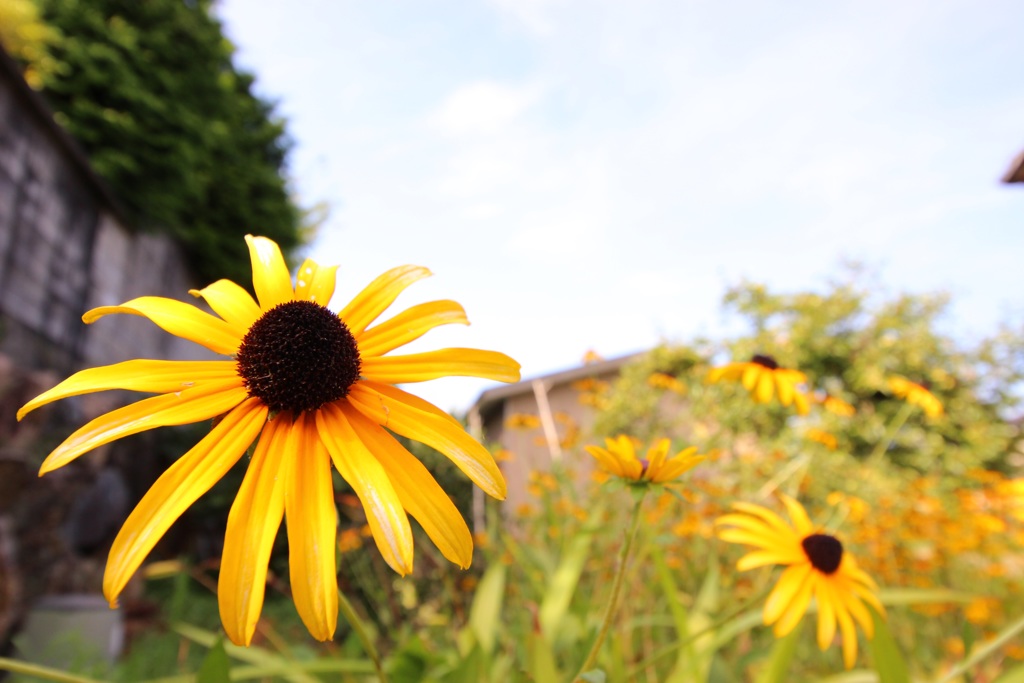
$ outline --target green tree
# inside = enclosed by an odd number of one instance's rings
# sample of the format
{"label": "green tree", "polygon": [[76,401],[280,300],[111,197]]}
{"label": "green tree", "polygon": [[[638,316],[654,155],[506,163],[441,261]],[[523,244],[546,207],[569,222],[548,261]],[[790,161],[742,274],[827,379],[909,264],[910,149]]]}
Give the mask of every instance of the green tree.
{"label": "green tree", "polygon": [[[645,439],[671,430],[685,438],[714,443],[714,435],[752,433],[768,448],[792,444],[796,433],[814,426],[837,436],[839,449],[863,459],[882,448],[892,462],[924,472],[945,471],[961,474],[974,466],[1008,470],[1022,438],[1019,419],[1024,368],[1024,330],[1005,329],[973,345],[941,333],[940,326],[949,298],[940,294],[874,295],[861,274],[852,270],[847,280],[830,283],[822,292],[776,293],[759,284],[745,283],[731,289],[725,296],[725,307],[747,323],[748,333],[714,343],[703,339],[688,345],[666,345],[626,370],[614,388],[596,426],[604,433],[628,432]],[[769,354],[781,364],[807,373],[809,389],[819,398],[829,394],[855,406],[855,416],[836,416],[818,406],[807,417],[800,418],[776,401],[767,406],[754,403],[736,383],[707,385],[703,379],[711,365],[748,360],[755,354]],[[905,404],[891,393],[886,379],[898,374],[929,387],[945,406],[945,416],[934,420],[916,408],[901,416]],[[648,377],[657,372],[674,375],[690,389],[685,396],[666,402],[665,392],[648,385]],[[907,421],[891,434],[904,417]]]}
{"label": "green tree", "polygon": [[290,198],[284,176],[288,146],[283,122],[274,115],[272,106],[252,93],[253,77],[235,68],[232,61],[233,49],[210,11],[210,0],[38,0],[45,20],[61,34],[48,50],[57,67],[42,75],[43,93],[56,111],[56,119],[83,145],[99,174],[109,183],[134,222],[143,229],[168,231],[184,245],[195,273],[204,282],[225,276],[243,283],[249,280],[248,258],[241,236],[250,232],[273,238],[287,252],[300,244],[300,212]]}

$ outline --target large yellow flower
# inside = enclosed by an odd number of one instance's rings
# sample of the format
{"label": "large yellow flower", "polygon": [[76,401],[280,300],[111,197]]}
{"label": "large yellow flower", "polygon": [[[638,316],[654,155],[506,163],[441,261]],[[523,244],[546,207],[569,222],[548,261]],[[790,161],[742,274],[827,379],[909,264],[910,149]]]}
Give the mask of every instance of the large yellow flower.
{"label": "large yellow flower", "polygon": [[717,533],[722,540],[751,546],[755,549],[740,559],[736,568],[741,571],[774,564],[788,566],[766,600],[763,616],[766,625],[774,624],[775,637],[784,637],[799,623],[806,611],[812,597],[816,598],[818,609],[817,641],[820,649],[825,650],[835,637],[837,623],[842,635],[843,658],[846,668],[852,667],[857,654],[857,639],[854,622],[860,625],[869,639],[874,636],[874,623],[865,603],[871,604],[881,615],[885,612],[875,593],[877,585],[857,564],[853,556],[846,552],[838,539],[815,528],[803,507],[795,499],[780,495],[794,526],[788,524],[775,513],[761,506],[740,502],[734,504],[735,512],[720,517],[716,523],[724,528]]}
{"label": "large yellow flower", "polygon": [[809,412],[808,396],[798,389],[798,385],[806,383],[806,375],[798,370],[780,367],[777,361],[772,356],[756,354],[748,362],[735,362],[709,370],[707,382],[714,383],[724,380],[739,380],[751,394],[756,402],[764,404],[770,403],[776,393],[783,406],[795,405],[798,414],[805,415]]}
{"label": "large yellow flower", "polygon": [[895,375],[888,378],[888,384],[890,389],[894,394],[908,403],[919,406],[929,418],[936,418],[942,416],[944,412],[942,403],[926,386],[912,381],[903,376]]}
{"label": "large yellow flower", "polygon": [[87,324],[112,313],[144,316],[168,332],[233,358],[220,361],[134,360],[78,372],[22,407],[17,417],[58,399],[101,390],[124,389],[158,394],[100,416],[75,432],[44,460],[40,475],[63,466],[86,452],[118,438],[160,426],[177,425],[217,418],[210,432],[158,479],[128,518],[112,545],[104,578],[104,593],[113,605],[124,586],[171,524],[240,459],[253,442],[259,438],[228,519],[218,590],[221,618],[229,638],[238,645],[250,643],[262,607],[269,558],[278,527],[286,520],[292,593],[298,612],[312,634],[323,641],[333,636],[338,611],[335,558],[336,517],[331,476],[331,462],[361,499],[376,544],[389,566],[403,575],[413,568],[413,541],[407,513],[414,516],[445,557],[464,568],[471,564],[472,536],[456,507],[422,464],[394,439],[391,432],[422,442],[442,452],[488,494],[503,499],[506,484],[493,458],[451,416],[393,385],[457,375],[517,382],[520,365],[502,353],[470,349],[447,349],[408,355],[385,355],[442,324],[468,323],[461,305],[449,300],[420,304],[370,327],[408,285],[430,274],[426,268],[405,265],[380,275],[336,315],[325,307],[334,293],[336,266],[323,267],[308,259],[300,268],[294,288],[279,247],[267,238],[247,236],[258,303],[238,284],[224,279],[192,294],[203,298],[217,316],[176,300],[149,296],[89,311],[83,318]]}
{"label": "large yellow flower", "polygon": [[620,435],[615,438],[606,438],[606,448],[592,445],[585,446],[585,450],[596,458],[602,470],[627,481],[634,482],[667,483],[677,478],[707,458],[702,455],[696,455],[697,447],[689,447],[670,457],[669,453],[671,442],[666,438],[658,440],[650,446],[644,458],[638,457],[635,444],[631,438],[625,435]]}

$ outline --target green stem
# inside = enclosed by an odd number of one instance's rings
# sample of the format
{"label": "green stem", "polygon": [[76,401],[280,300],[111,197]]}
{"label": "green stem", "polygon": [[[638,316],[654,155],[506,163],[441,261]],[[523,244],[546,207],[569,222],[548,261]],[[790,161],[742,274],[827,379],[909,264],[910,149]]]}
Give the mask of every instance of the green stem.
{"label": "green stem", "polygon": [[611,595],[606,609],[602,624],[595,641],[586,659],[573,680],[577,680],[586,672],[593,668],[604,641],[611,627],[612,620],[615,613],[630,552],[640,524],[641,517],[640,513],[642,504],[646,495],[646,491],[638,496],[632,514],[629,530],[626,535],[625,541],[620,550],[618,557],[618,564],[613,583]]}
{"label": "green stem", "polygon": [[372,661],[380,683],[387,683],[387,679],[380,656],[365,626],[343,592],[339,590],[339,610],[351,626],[364,649]]}
{"label": "green stem", "polygon": [[34,676],[59,683],[102,683],[96,680],[82,677],[56,669],[8,658],[0,657],[0,671],[4,670],[27,675]]}
{"label": "green stem", "polygon": [[897,414],[883,438],[876,446],[868,458],[866,462],[870,464],[876,464],[882,459],[898,432],[906,422],[914,408],[913,404],[905,403],[901,411]]}
{"label": "green stem", "polygon": [[631,680],[639,676],[639,673],[657,661],[681,649],[690,645],[703,636],[714,631],[735,618],[748,611],[768,595],[772,587],[768,586],[762,590],[747,602],[704,627],[692,633],[672,644],[665,647],[639,663],[629,672]]}

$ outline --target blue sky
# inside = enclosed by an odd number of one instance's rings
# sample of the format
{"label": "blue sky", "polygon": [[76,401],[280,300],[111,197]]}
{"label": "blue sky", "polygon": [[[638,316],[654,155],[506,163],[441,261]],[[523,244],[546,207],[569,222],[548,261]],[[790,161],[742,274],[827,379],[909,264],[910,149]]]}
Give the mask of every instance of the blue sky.
{"label": "blue sky", "polygon": [[[1018,49],[1024,4],[1016,2],[785,2],[527,0],[390,2],[221,0],[217,10],[244,66],[257,74],[259,93],[277,101],[295,142],[290,173],[301,204],[329,203],[331,214],[308,253],[320,262],[341,264],[335,307],[386,268],[406,263],[426,265],[436,276],[411,288],[398,304],[453,297],[467,308],[472,327],[435,330],[411,350],[456,346],[500,349],[518,359],[526,377],[574,366],[589,348],[607,357],[725,329],[719,302],[726,288],[746,278],[784,291],[820,287],[846,258],[865,262],[891,291],[950,291],[954,300],[947,328],[964,340],[991,333],[999,322],[1024,320],[1024,188],[997,182],[1024,143],[1024,74]],[[447,378],[412,388],[441,407],[466,409],[487,382]]]}

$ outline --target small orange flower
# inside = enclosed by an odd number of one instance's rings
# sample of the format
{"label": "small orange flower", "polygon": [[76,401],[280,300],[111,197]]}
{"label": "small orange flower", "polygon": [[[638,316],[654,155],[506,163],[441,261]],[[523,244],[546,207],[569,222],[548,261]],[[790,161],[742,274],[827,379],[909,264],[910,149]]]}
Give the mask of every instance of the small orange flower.
{"label": "small orange flower", "polygon": [[893,375],[888,380],[888,386],[895,395],[908,403],[921,407],[928,417],[935,418],[942,416],[945,411],[940,400],[925,386],[898,375]]}

